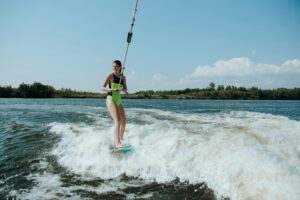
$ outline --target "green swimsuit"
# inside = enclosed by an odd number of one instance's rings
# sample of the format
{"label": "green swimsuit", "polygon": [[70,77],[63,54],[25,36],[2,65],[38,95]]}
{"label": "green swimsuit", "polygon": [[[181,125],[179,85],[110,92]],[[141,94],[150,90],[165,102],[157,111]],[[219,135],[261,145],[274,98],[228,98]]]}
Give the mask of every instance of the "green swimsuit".
{"label": "green swimsuit", "polygon": [[120,77],[116,76],[113,72],[112,76],[113,74],[113,81],[111,82],[109,82],[109,88],[115,90],[119,90],[117,91],[112,91],[108,92],[107,97],[107,99],[111,99],[117,106],[120,106],[121,104],[121,95],[119,89],[120,91],[120,87],[121,89],[123,85],[123,79],[121,79],[121,84],[120,81]]}

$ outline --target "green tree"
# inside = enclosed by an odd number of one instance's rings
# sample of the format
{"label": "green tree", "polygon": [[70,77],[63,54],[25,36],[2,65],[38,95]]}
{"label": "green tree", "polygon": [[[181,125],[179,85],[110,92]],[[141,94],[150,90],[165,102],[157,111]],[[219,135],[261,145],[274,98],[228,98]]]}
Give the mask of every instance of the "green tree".
{"label": "green tree", "polygon": [[218,91],[220,91],[224,90],[224,86],[222,85],[218,85],[217,88]]}
{"label": "green tree", "polygon": [[210,90],[215,90],[215,83],[214,82],[210,82],[208,88]]}

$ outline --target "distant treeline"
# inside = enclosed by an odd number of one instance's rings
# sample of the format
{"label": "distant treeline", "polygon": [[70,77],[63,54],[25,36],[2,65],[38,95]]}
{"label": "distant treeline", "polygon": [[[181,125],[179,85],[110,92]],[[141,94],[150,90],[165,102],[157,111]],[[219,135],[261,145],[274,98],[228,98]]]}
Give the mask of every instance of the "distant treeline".
{"label": "distant treeline", "polygon": [[63,88],[59,90],[57,90],[53,87],[48,85],[44,85],[40,83],[36,82],[32,84],[26,84],[24,83],[20,84],[18,88],[12,88],[11,86],[1,87],[0,85],[0,98],[53,98],[99,98],[103,97],[103,99],[105,95],[97,93],[87,92],[77,91]]}
{"label": "distant treeline", "polygon": [[[141,91],[131,94],[123,95],[123,98],[132,99],[254,99],[287,100],[300,100],[300,88],[286,89],[288,88],[266,89],[260,89],[256,87],[247,88],[243,87],[215,85],[212,81],[207,88],[197,88],[191,89],[189,88],[182,90],[154,91],[153,90]],[[77,91],[69,89],[64,89],[56,90],[54,87],[36,82],[32,84],[26,84],[24,83],[20,84],[18,88],[12,88],[11,86],[1,87],[0,85],[0,97],[13,98],[105,98],[105,94]]]}
{"label": "distant treeline", "polygon": [[230,86],[219,85],[216,87],[215,83],[211,82],[208,87],[203,89],[197,88],[191,89],[189,88],[182,90],[154,91],[152,90],[145,91],[141,91],[136,93],[137,97],[146,98],[154,98],[159,97],[157,98],[176,99],[257,99],[268,100],[266,99],[275,100],[300,100],[300,88],[286,89],[288,88],[266,89],[260,89],[256,87],[247,88],[243,87]]}

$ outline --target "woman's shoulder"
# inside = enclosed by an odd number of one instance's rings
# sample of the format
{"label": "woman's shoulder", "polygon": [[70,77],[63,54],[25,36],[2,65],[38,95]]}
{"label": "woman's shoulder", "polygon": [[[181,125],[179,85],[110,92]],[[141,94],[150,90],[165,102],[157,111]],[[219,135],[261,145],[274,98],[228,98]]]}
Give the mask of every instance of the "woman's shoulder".
{"label": "woman's shoulder", "polygon": [[113,79],[113,74],[111,73],[112,74],[108,74],[106,78],[106,80],[111,81],[109,80]]}
{"label": "woman's shoulder", "polygon": [[109,73],[111,74],[107,74],[109,75],[106,77],[111,78],[113,77],[113,73]]}

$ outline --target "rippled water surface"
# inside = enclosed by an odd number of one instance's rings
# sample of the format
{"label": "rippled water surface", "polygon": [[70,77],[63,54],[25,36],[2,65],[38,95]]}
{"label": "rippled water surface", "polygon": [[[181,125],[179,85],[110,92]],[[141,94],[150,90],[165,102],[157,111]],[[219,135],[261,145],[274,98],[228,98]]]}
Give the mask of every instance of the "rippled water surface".
{"label": "rippled water surface", "polygon": [[169,199],[220,199],[224,198],[237,199],[300,199],[300,101],[235,101],[193,100],[123,100],[127,119],[127,125],[125,135],[125,143],[130,144],[134,147],[134,152],[123,154],[114,153],[110,150],[113,143],[112,121],[106,109],[104,100],[94,99],[0,99],[0,199],[14,197],[18,199]]}

